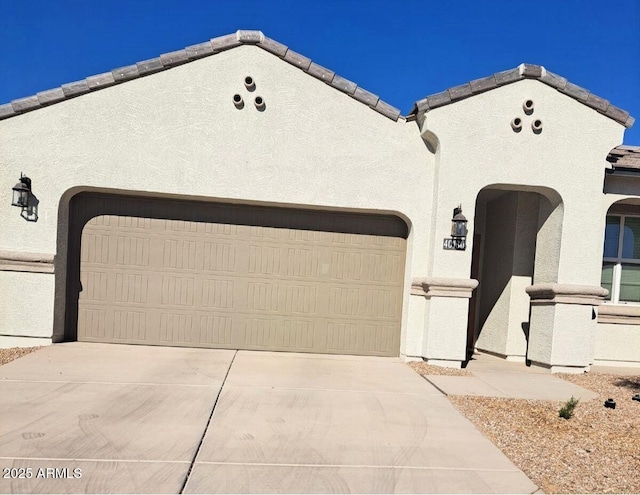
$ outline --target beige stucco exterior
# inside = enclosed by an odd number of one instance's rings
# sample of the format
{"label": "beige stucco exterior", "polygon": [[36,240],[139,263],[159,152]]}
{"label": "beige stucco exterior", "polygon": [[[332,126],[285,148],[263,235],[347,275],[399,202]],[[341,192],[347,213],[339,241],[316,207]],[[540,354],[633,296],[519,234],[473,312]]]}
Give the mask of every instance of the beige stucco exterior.
{"label": "beige stucco exterior", "polygon": [[[487,311],[487,333],[480,332],[478,346],[494,353],[518,359],[524,357],[522,337],[516,328],[528,312],[528,302],[523,293],[531,274],[517,267],[530,261],[531,216],[537,198],[530,196],[528,205],[524,206],[524,192],[537,194],[539,204],[532,284],[553,283],[599,287],[605,214],[600,203],[592,199],[602,196],[603,165],[609,151],[622,141],[623,127],[548,86],[532,80],[522,80],[428,112],[420,122],[422,135],[435,149],[436,180],[433,185],[434,206],[433,241],[431,245],[429,275],[458,277],[469,276],[471,268],[471,252],[442,251],[434,240],[447,236],[451,218],[439,209],[458,203],[472,207],[483,189],[513,191],[512,197],[504,196],[502,202],[511,200],[512,205],[495,203],[496,223],[485,227],[494,244],[483,264],[499,259],[506,274],[504,289],[496,285],[485,287],[484,298],[492,291],[500,291],[496,304]],[[553,302],[545,305],[532,305],[529,324],[528,359],[552,368],[590,366],[596,321],[591,319],[591,307]],[[473,217],[485,218],[486,210],[468,215],[470,240],[476,227]],[[534,101],[534,114],[528,115],[522,110],[525,99]],[[510,124],[515,117],[522,119],[522,130],[515,133]],[[531,124],[536,120],[542,120],[542,133],[533,132]],[[564,344],[579,340],[585,344],[579,346]]]}
{"label": "beige stucco exterior", "polygon": [[[297,207],[396,213],[411,224],[405,286],[409,292],[412,263],[418,273],[425,269],[430,203],[428,196],[432,159],[421,141],[417,127],[402,120],[394,122],[262,50],[251,46],[243,46],[154,75],[87,95],[4,121],[0,124],[0,154],[4,177],[19,177],[21,171],[31,174],[39,206],[39,221],[28,224],[18,214],[1,216],[0,231],[13,233],[2,237],[2,251],[59,253],[66,205],[71,192],[89,189],[132,192],[138,194]],[[47,304],[35,305],[13,289],[15,272],[0,273],[0,290],[10,312],[3,312],[0,322],[3,335],[25,335],[21,320],[35,311],[39,314],[34,335],[52,334],[52,290],[46,298]],[[266,111],[256,111],[251,102],[256,93],[264,97]],[[237,92],[247,101],[244,110],[237,110],[231,100]],[[253,95],[242,84],[248,74],[254,78],[257,88]],[[403,338],[411,345],[410,321],[405,315]],[[10,204],[10,189],[4,188],[2,202]],[[53,275],[42,276],[52,285]],[[405,298],[405,314],[410,300]],[[40,289],[38,299],[45,298]]]}
{"label": "beige stucco exterior", "polygon": [[[552,298],[531,306],[526,287],[543,283],[599,287],[605,218],[608,207],[618,199],[640,194],[640,184],[621,194],[602,194],[606,154],[622,142],[624,126],[539,81],[525,79],[419,114],[416,118],[392,120],[257,46],[246,45],[0,121],[0,202],[7,211],[0,218],[0,253],[55,254],[55,273],[26,271],[7,266],[0,271],[0,345],[24,345],[34,339],[59,341],[64,338],[64,297],[69,200],[78,192],[87,191],[328,210],[396,214],[408,224],[400,355],[458,367],[465,359],[470,298],[476,294],[481,325],[476,328],[478,348],[520,361],[526,358],[553,369],[588,367],[595,359],[640,361],[640,356],[617,349],[616,340],[640,342],[636,327],[598,324],[591,316],[598,298],[576,303]],[[31,177],[38,204],[38,222],[26,222],[10,205],[10,189],[22,171]],[[460,203],[468,220],[467,250],[443,250],[441,241],[450,235],[452,209]],[[471,278],[474,233],[481,235],[480,286]],[[247,75],[255,80],[256,91],[248,91],[242,82]],[[533,114],[525,115],[522,105],[527,98],[534,102]],[[515,133],[510,124],[515,117],[522,118],[522,130]],[[257,110],[252,102],[258,94],[264,99],[265,109]],[[231,98],[241,94],[245,107],[237,109]],[[534,133],[530,124],[541,119],[543,132]]]}

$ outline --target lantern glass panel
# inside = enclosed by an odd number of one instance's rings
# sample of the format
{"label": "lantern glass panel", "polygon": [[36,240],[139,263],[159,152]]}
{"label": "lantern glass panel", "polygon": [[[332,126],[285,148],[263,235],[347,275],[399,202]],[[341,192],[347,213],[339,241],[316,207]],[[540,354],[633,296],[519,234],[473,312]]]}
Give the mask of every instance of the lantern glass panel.
{"label": "lantern glass panel", "polygon": [[28,203],[28,190],[20,188],[13,188],[13,200],[12,205],[22,207],[26,207]]}
{"label": "lantern glass panel", "polygon": [[462,221],[454,221],[452,227],[452,236],[457,237],[465,237],[467,233],[466,222]]}

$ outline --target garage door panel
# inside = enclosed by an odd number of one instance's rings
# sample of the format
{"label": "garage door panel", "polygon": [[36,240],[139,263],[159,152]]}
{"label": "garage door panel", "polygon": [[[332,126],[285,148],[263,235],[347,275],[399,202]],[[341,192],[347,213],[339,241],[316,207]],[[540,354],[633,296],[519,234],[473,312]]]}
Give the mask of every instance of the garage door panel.
{"label": "garage door panel", "polygon": [[81,289],[78,304],[78,336],[80,340],[202,347],[382,355],[398,355],[406,237],[398,218],[242,207],[118,198],[111,199],[83,197],[75,205],[80,240],[79,255]]}

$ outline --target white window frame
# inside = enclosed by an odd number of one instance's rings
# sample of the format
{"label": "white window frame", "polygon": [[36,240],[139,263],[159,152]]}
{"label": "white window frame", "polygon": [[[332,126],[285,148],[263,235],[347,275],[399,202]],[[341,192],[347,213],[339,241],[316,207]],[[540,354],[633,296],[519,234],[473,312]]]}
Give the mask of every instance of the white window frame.
{"label": "white window frame", "polygon": [[624,228],[626,218],[632,217],[635,218],[640,218],[640,215],[617,213],[607,214],[607,217],[620,217],[619,227],[618,248],[617,257],[604,257],[604,246],[603,249],[603,262],[614,263],[612,277],[611,296],[609,301],[605,301],[605,304],[631,305],[640,306],[640,302],[626,301],[619,301],[622,268],[622,264],[629,264],[640,265],[640,259],[622,258]]}

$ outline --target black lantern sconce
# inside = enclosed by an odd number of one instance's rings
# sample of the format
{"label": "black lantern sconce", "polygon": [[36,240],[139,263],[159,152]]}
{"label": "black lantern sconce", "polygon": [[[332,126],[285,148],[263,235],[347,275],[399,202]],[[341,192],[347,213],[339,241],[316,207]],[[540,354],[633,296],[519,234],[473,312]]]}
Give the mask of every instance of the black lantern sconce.
{"label": "black lantern sconce", "polygon": [[21,208],[21,216],[28,221],[37,221],[37,207],[38,201],[32,193],[32,189],[31,186],[32,182],[30,178],[21,174],[20,180],[12,189],[12,205]]}
{"label": "black lantern sconce", "polygon": [[462,251],[466,249],[467,224],[467,220],[462,213],[462,208],[461,205],[454,209],[453,214],[451,232],[451,238],[445,238],[443,241],[443,250],[455,250]]}
{"label": "black lantern sconce", "polygon": [[13,196],[12,205],[23,208],[28,208],[29,204],[29,197],[31,193],[31,179],[21,174],[20,181],[12,188],[13,192]]}
{"label": "black lantern sconce", "polygon": [[462,239],[466,238],[467,234],[467,220],[462,213],[462,208],[460,204],[458,207],[454,209],[453,213],[451,233],[452,238],[457,239]]}

